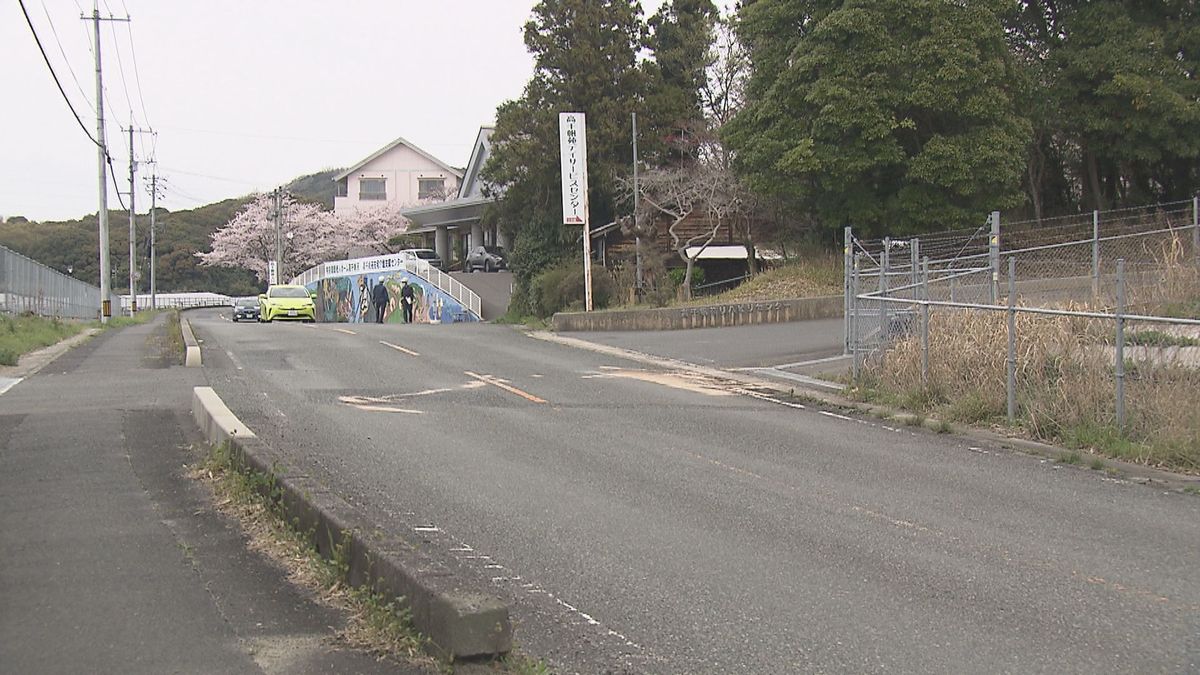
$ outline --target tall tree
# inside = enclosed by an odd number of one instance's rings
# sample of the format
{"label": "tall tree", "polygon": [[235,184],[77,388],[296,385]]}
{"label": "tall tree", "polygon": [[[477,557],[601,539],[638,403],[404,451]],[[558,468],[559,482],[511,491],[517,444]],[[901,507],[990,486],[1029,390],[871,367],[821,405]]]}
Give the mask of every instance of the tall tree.
{"label": "tall tree", "polygon": [[715,29],[720,18],[719,12],[711,0],[668,0],[648,21],[649,33],[645,44],[654,58],[643,65],[648,79],[645,107],[646,140],[642,157],[654,164],[677,162],[683,159],[676,151],[684,137],[706,126],[703,94],[708,83],[708,73],[716,55],[714,51]]}
{"label": "tall tree", "polygon": [[488,217],[495,218],[513,242],[511,261],[520,297],[533,276],[571,250],[579,232],[562,226],[559,167],[558,112],[579,111],[587,113],[587,131],[590,215],[593,223],[608,223],[616,216],[616,175],[630,164],[629,118],[645,91],[645,77],[638,65],[638,53],[644,42],[645,29],[638,0],[543,0],[534,7],[531,20],[524,27],[524,42],[535,59],[535,70],[520,99],[503,103],[498,109],[493,151],[483,175],[499,202]]}
{"label": "tall tree", "polygon": [[725,131],[738,165],[756,189],[782,198],[814,216],[829,237],[847,223],[868,231],[902,232],[978,223],[982,213],[1020,203],[1020,179],[1024,172],[1029,123],[1016,108],[1012,94],[1011,61],[999,12],[1008,5],[1001,0],[953,3],[942,0],[859,0],[831,1],[757,0],[743,8],[739,29],[753,61],[749,103]]}

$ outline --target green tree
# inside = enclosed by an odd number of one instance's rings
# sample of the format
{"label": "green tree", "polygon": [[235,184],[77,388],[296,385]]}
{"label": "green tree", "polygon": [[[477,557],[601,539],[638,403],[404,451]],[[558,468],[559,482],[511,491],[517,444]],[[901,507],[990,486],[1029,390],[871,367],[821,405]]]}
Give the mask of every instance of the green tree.
{"label": "green tree", "polygon": [[1018,204],[1030,130],[1029,121],[1015,108],[1011,59],[1000,14],[1009,4],[998,0],[951,4],[942,0],[858,0],[814,2],[759,0],[743,6],[738,28],[754,67],[748,87],[749,103],[726,128],[725,136],[735,154],[735,163],[755,189],[784,200],[801,218],[811,214],[828,237],[848,223],[864,231],[899,233],[977,224],[986,212]]}
{"label": "green tree", "polygon": [[654,58],[643,66],[648,78],[645,122],[641,158],[651,163],[677,163],[683,159],[675,150],[680,143],[686,142],[682,137],[706,127],[704,94],[708,85],[708,71],[717,56],[713,51],[716,27],[721,15],[711,0],[669,0],[648,21],[649,33],[646,44]]}
{"label": "green tree", "polygon": [[1200,156],[1200,11],[1194,1],[1126,2],[1106,0],[1093,2],[1067,2],[1057,6],[1057,31],[1051,34],[1047,58],[1053,73],[1053,86],[1061,91],[1063,128],[1078,149],[1081,182],[1087,206],[1096,209],[1184,198],[1197,186],[1197,160]]}
{"label": "green tree", "polygon": [[562,226],[559,168],[558,112],[579,111],[587,113],[587,130],[590,216],[592,223],[609,223],[617,213],[615,178],[633,158],[629,140],[630,115],[645,93],[645,75],[638,63],[638,53],[644,42],[645,27],[637,0],[543,0],[534,7],[531,20],[524,27],[524,42],[535,59],[535,70],[521,98],[503,103],[498,109],[493,152],[483,174],[499,201],[487,216],[497,221],[513,243],[511,261],[516,281],[516,301],[526,296],[531,277],[572,250],[580,231]]}

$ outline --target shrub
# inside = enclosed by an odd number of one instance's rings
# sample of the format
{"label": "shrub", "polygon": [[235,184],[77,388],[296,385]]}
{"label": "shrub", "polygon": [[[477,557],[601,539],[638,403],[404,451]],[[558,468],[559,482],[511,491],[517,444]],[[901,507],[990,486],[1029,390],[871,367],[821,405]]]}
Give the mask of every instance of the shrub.
{"label": "shrub", "polygon": [[[583,310],[585,296],[583,267],[580,260],[568,260],[555,265],[535,276],[530,284],[529,297],[529,304],[536,316],[543,318],[548,317],[560,311]],[[593,266],[592,284],[594,308],[598,309],[608,306],[614,295],[615,285],[610,275],[598,266]]]}

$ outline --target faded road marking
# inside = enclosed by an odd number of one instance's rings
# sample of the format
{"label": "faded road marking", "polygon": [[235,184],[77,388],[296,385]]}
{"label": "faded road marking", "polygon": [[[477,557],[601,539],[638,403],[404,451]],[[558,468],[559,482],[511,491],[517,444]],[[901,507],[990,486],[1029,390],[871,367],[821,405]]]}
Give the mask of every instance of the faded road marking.
{"label": "faded road marking", "polygon": [[411,414],[423,414],[423,411],[389,406],[375,405],[366,405],[350,404],[351,406],[364,411],[373,412],[385,412]]}
{"label": "faded road marking", "polygon": [[346,334],[351,335],[357,335],[357,333],[348,329],[338,328],[332,328],[332,330]]}
{"label": "faded road marking", "polygon": [[522,397],[534,403],[545,404],[547,401],[529,393],[507,384],[495,377],[490,375],[482,375],[469,371],[464,371],[465,374],[487,384],[490,384],[504,390]]}
{"label": "faded road marking", "polygon": [[602,366],[604,374],[594,373],[584,374],[582,379],[603,378],[626,378],[693,392],[709,396],[729,396],[734,393],[721,387],[703,376],[682,372],[663,372],[634,369],[624,369]]}
{"label": "faded road marking", "polygon": [[16,385],[21,382],[23,378],[0,378],[0,395],[4,394]]}
{"label": "faded road marking", "polygon": [[409,355],[416,357],[421,355],[417,352],[404,347],[381,340],[380,344],[384,345],[393,349]]}

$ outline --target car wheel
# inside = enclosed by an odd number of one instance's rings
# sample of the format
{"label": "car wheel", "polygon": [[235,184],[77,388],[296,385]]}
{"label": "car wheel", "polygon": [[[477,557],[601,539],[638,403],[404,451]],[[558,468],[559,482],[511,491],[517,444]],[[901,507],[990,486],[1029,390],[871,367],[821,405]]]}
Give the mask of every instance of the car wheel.
{"label": "car wheel", "polygon": [[492,263],[490,260],[485,260],[484,265],[484,271],[491,274],[494,270]]}

